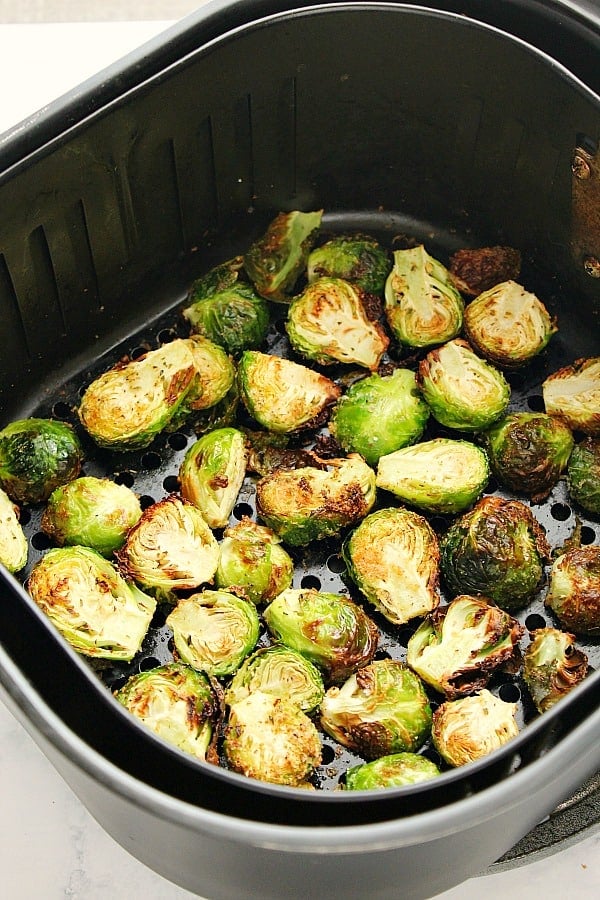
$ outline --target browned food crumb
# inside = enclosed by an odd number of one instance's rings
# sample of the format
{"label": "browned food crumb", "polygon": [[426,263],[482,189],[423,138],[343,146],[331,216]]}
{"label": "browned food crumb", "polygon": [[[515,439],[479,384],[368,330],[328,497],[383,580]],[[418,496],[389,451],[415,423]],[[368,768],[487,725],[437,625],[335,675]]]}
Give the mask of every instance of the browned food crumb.
{"label": "browned food crumb", "polygon": [[518,280],[521,266],[521,255],[519,251],[511,247],[499,246],[457,250],[449,260],[449,270],[456,288],[462,293],[474,297],[504,281],[511,280]]}

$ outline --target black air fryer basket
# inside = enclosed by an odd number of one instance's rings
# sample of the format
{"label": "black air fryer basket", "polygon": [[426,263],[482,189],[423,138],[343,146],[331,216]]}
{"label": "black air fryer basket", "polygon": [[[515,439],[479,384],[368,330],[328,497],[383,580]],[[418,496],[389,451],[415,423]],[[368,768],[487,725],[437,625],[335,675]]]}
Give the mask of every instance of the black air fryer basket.
{"label": "black air fryer basket", "polygon": [[[596,4],[553,2],[378,3],[278,4],[266,1],[210,4],[0,140],[0,427],[17,418],[47,415],[77,424],[76,406],[89,381],[120,359],[187,333],[180,311],[192,279],[247,248],[279,210],[324,208],[323,232],[368,231],[391,248],[397,238],[416,238],[444,262],[459,247],[504,244],[520,248],[523,258],[522,280],[558,318],[559,330],[538,360],[511,378],[511,410],[542,409],[541,384],[547,374],[581,357],[599,355],[600,290],[600,96],[600,18]],[[356,758],[327,741],[314,792],[268,785],[198,761],[159,741],[117,705],[110,691],[128,675],[171,658],[168,630],[159,616],[133,664],[94,670],[55,633],[16,580],[4,573],[0,614],[0,676],[5,700],[100,823],[131,852],[171,880],[210,898],[391,897],[426,898],[491,865],[600,769],[599,647],[594,638],[578,642],[589,656],[593,673],[563,701],[541,717],[534,716],[517,677],[496,678],[494,692],[519,704],[520,736],[485,759],[410,789],[354,793],[335,790],[341,774]],[[159,436],[146,451],[110,454],[87,445],[85,472],[124,480],[149,503],[170,493],[193,430]],[[579,523],[584,544],[600,542],[600,523],[573,507],[562,481],[534,511],[554,549],[563,546]],[[337,548],[326,542],[296,555],[295,585],[348,590]],[[40,530],[40,508],[23,511],[31,554],[21,582],[49,546]],[[380,653],[403,659],[408,635],[382,626]],[[519,617],[529,629],[551,622],[541,593]],[[251,481],[241,491],[232,521],[255,513]],[[274,352],[287,352],[282,328],[275,316],[266,344]]]}

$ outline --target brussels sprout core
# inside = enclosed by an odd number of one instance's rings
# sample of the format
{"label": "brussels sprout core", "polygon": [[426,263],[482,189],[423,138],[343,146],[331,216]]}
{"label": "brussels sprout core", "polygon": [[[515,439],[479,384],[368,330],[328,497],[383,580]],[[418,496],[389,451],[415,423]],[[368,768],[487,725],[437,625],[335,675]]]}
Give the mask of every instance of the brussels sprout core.
{"label": "brussels sprout core", "polygon": [[523,678],[528,688],[538,712],[542,713],[550,708],[586,676],[588,668],[587,655],[575,647],[573,635],[553,628],[542,628],[533,632],[531,642],[526,649],[523,658]]}
{"label": "brussels sprout core", "polygon": [[0,485],[16,504],[37,504],[45,501],[57,486],[67,483],[79,474],[84,454],[79,440],[71,425],[51,419],[30,418],[12,422],[0,431]]}
{"label": "brussels sprout core", "polygon": [[600,435],[600,357],[579,359],[573,365],[562,368],[548,377],[542,385],[542,389],[546,412],[552,415],[561,416],[572,429],[581,431],[589,435]]}
{"label": "brussels sprout core", "polygon": [[28,556],[28,547],[27,540],[19,521],[19,510],[4,491],[0,488],[0,563],[6,567],[10,573],[14,573],[19,571],[26,565]]}
{"label": "brussels sprout core", "polygon": [[399,787],[418,783],[435,777],[441,773],[439,768],[431,761],[425,757],[418,754],[407,752],[402,752],[384,756],[366,763],[348,769],[345,776],[345,790],[369,790]]}
{"label": "brussels sprout core", "polygon": [[433,714],[432,740],[441,757],[451,766],[458,767],[480,758],[501,747],[518,734],[518,728],[515,717],[516,704],[503,701],[484,689],[478,694],[460,699],[443,703]]}
{"label": "brussels sprout core", "polygon": [[549,589],[546,598],[546,603],[565,627],[577,634],[596,636],[600,634],[600,545],[591,545],[586,547],[570,550],[557,557],[554,561],[551,569]]}

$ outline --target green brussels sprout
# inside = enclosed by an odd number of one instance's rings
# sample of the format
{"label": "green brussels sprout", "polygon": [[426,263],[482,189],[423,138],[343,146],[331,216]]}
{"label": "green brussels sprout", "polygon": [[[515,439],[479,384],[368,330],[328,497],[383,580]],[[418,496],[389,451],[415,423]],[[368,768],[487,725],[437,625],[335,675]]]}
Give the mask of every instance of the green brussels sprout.
{"label": "green brussels sprout", "polygon": [[322,277],[340,278],[355,284],[368,293],[379,295],[383,294],[385,283],[391,267],[387,251],[374,239],[366,235],[357,234],[336,236],[310,252],[307,264],[307,275],[309,284]]}
{"label": "green brussels sprout", "polygon": [[81,545],[93,548],[102,555],[108,557],[122,546],[129,530],[141,518],[142,510],[137,495],[127,486],[118,484],[107,478],[99,478],[92,476],[83,476],[55,489],[49,499],[41,520],[41,528],[58,546]]}
{"label": "green brussels sprout", "polygon": [[333,381],[305,366],[287,359],[254,351],[248,351],[241,356],[238,369],[238,376],[241,399],[251,416],[268,430],[278,433],[287,433],[317,426],[327,418],[329,408],[341,394],[341,390]]}
{"label": "green brussels sprout", "polygon": [[194,504],[201,512],[207,524],[212,528],[220,528],[227,525],[245,477],[246,470],[247,452],[244,434],[235,428],[227,427],[208,432],[188,448],[179,470],[180,487],[183,498]]}
{"label": "green brussels sprout", "polygon": [[477,355],[466,341],[457,338],[429,352],[419,364],[417,382],[436,420],[447,427],[469,432],[482,430],[494,423],[504,414],[510,400],[510,386],[500,371]]}
{"label": "green brussels sprout", "polygon": [[351,454],[346,458],[327,460],[328,466],[326,470],[310,466],[289,470],[277,470],[259,480],[256,487],[257,512],[260,518],[286,543],[293,546],[302,546],[314,541],[339,534],[343,528],[354,525],[368,513],[374,504],[376,495],[375,474],[359,455]]}
{"label": "green brussels sprout", "polygon": [[167,431],[173,431],[180,427],[187,421],[195,422],[204,418],[207,410],[211,410],[225,399],[234,387],[236,379],[236,369],[232,359],[222,347],[200,334],[193,334],[186,340],[192,355],[196,373],[184,402],[168,424]]}
{"label": "green brussels sprout", "polygon": [[399,787],[419,783],[435,777],[441,774],[439,767],[424,756],[409,752],[400,752],[380,757],[369,762],[357,765],[348,769],[345,774],[345,790],[374,790]]}
{"label": "green brussels sprout", "polygon": [[600,517],[600,439],[587,437],[573,448],[567,467],[567,478],[570,497],[585,510]]}
{"label": "green brussels sprout", "polygon": [[566,469],[574,443],[571,430],[562,419],[542,413],[528,412],[518,412],[506,416],[483,433],[482,440],[487,453],[492,471],[501,484],[515,492],[531,498],[532,502],[537,503],[545,499]]}
{"label": "green brussels sprout", "polygon": [[588,659],[586,654],[575,646],[573,635],[551,627],[536,629],[532,634],[532,638],[523,655],[523,678],[538,712],[542,713],[546,711],[584,679],[588,670]]}
{"label": "green brussels sprout", "polygon": [[37,504],[45,501],[56,487],[77,477],[81,469],[83,451],[78,437],[70,425],[56,420],[40,418],[29,418],[12,422],[0,431],[0,486],[16,504]]}
{"label": "green brussels sprout", "polygon": [[272,599],[291,585],[294,568],[293,560],[280,544],[280,540],[271,529],[260,525],[245,516],[239,523],[225,530],[220,547],[219,563],[215,576],[215,583],[218,588],[226,589],[242,596],[256,604]]}
{"label": "green brussels sprout", "polygon": [[448,604],[433,611],[419,626],[409,640],[407,647],[407,663],[424,681],[449,699],[472,693],[486,686],[495,670],[513,666],[520,661],[519,641],[524,631],[523,626],[506,612],[481,597],[460,595]]}
{"label": "green brussels sprout", "polygon": [[454,522],[441,539],[441,572],[447,587],[455,595],[465,593],[487,596],[503,609],[511,610],[522,608],[534,595],[542,580],[545,562],[549,561],[550,549],[543,531],[528,506],[518,501],[505,500],[499,497],[486,496]]}
{"label": "green brussels sprout", "polygon": [[224,729],[223,748],[229,766],[235,771],[257,780],[296,787],[302,786],[321,762],[322,756],[321,740],[317,728],[308,716],[294,702],[260,691],[255,691],[231,706],[228,721]]}
{"label": "green brussels sprout", "polygon": [[172,629],[178,658],[187,664],[215,676],[226,676],[235,672],[257,643],[259,634],[259,621],[255,605],[227,591],[204,590],[179,601],[166,620],[167,626]]}
{"label": "green brussels sprout", "polygon": [[464,329],[466,337],[476,351],[502,369],[515,369],[529,362],[546,347],[551,337],[557,330],[556,323],[540,300],[513,280],[506,280],[481,293],[467,306],[464,316]]}
{"label": "green brussels sprout", "polygon": [[180,663],[169,663],[133,676],[115,694],[116,699],[133,715],[162,739],[201,760],[208,759],[212,762],[215,757],[212,745],[221,716],[219,699],[208,676]]}
{"label": "green brussels sprout", "polygon": [[34,567],[28,580],[28,590],[32,598],[68,642],[80,653],[89,657],[130,661],[140,649],[156,608],[156,601],[122,576],[111,563],[91,548],[75,546],[51,549]]}
{"label": "green brussels sprout", "polygon": [[14,573],[19,571],[26,565],[28,557],[28,543],[19,520],[19,509],[2,489],[0,489],[0,562],[9,572]]}
{"label": "green brussels sprout", "polygon": [[404,624],[414,617],[422,616],[434,609],[440,603],[437,592],[438,580],[439,548],[436,535],[426,520],[417,513],[401,508],[391,508],[376,511],[367,516],[349,536],[343,544],[342,551],[350,575],[366,598],[388,621],[398,625]]}
{"label": "green brussels sprout", "polygon": [[362,608],[346,596],[309,589],[304,590],[286,589],[265,608],[264,619],[270,632],[277,640],[299,652],[322,669],[329,682],[339,683],[357,669],[368,664],[376,651],[378,640],[378,629]]}
{"label": "green brussels sprout", "polygon": [[330,418],[329,429],[344,450],[358,453],[371,465],[376,465],[380,457],[416,442],[422,435],[429,417],[429,408],[421,396],[417,387],[415,373],[401,367],[389,375],[382,376],[373,374],[351,385],[346,394],[339,399],[334,407]]}
{"label": "green brussels sprout", "polygon": [[433,713],[432,741],[439,754],[450,766],[458,767],[483,757],[506,744],[510,740],[518,735],[519,730],[516,721],[516,712],[517,704],[506,702],[496,697],[484,688],[478,694],[442,703]]}
{"label": "green brussels sprout", "polygon": [[273,645],[256,651],[244,661],[235,674],[225,694],[225,702],[231,706],[257,690],[292,702],[306,713],[311,713],[319,707],[324,696],[324,688],[322,676],[318,668],[299,652],[283,645]]}
{"label": "green brussels sprout", "polygon": [[423,745],[431,732],[432,712],[426,692],[419,678],[402,662],[389,659],[376,660],[352,675],[339,687],[335,686],[328,688],[321,706],[321,726],[331,737],[368,760],[404,751],[413,752]]}
{"label": "green brussels sprout", "polygon": [[487,457],[484,451],[469,441],[444,438],[434,439],[400,449],[379,459],[376,476],[376,486],[392,493],[403,501],[424,511],[445,514],[460,513],[470,506],[481,496],[489,478],[489,467]]}
{"label": "green brussels sprout", "polygon": [[462,329],[464,303],[462,297],[453,285],[450,274],[442,264],[427,253],[423,245],[393,252],[394,264],[385,286],[385,311],[389,325],[395,337],[401,344],[415,348],[425,348],[441,344],[457,336]]}
{"label": "green brussels sprout", "polygon": [[552,374],[543,382],[542,390],[546,413],[563,418],[572,429],[581,431],[589,435],[600,435],[600,357],[577,359],[572,365],[564,367]]}
{"label": "green brussels sprout", "polygon": [[592,545],[569,550],[559,556],[553,561],[549,581],[549,587],[545,602],[559,620],[561,624],[576,634],[595,636],[600,635],[600,545]]}
{"label": "green brussels sprout", "polygon": [[292,347],[301,355],[321,365],[330,365],[337,362],[356,364],[371,370],[376,370],[390,342],[382,326],[371,317],[372,298],[355,285],[342,279],[323,277],[310,284],[289,306],[286,328]]}
{"label": "green brussels sprout", "polygon": [[323,210],[305,213],[301,211],[280,212],[269,225],[264,235],[254,242],[244,256],[244,266],[258,293],[269,300],[285,303],[289,302],[299,277],[304,273],[309,255],[315,244],[321,223]]}

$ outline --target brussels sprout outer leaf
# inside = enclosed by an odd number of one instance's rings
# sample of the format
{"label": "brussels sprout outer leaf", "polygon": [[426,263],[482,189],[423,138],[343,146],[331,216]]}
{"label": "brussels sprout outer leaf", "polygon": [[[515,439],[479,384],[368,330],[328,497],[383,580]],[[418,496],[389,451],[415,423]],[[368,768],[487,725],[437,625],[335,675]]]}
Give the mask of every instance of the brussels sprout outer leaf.
{"label": "brussels sprout outer leaf", "polygon": [[441,773],[437,765],[425,757],[418,754],[407,752],[401,752],[380,757],[367,763],[359,764],[348,769],[345,774],[345,790],[373,790],[397,787],[418,783],[435,777]]}
{"label": "brussels sprout outer leaf", "polygon": [[83,458],[83,451],[78,437],[70,425],[53,419],[29,418],[12,422],[0,431],[0,484],[11,499],[18,504],[36,504],[44,502],[56,487],[69,481],[79,474]]}

